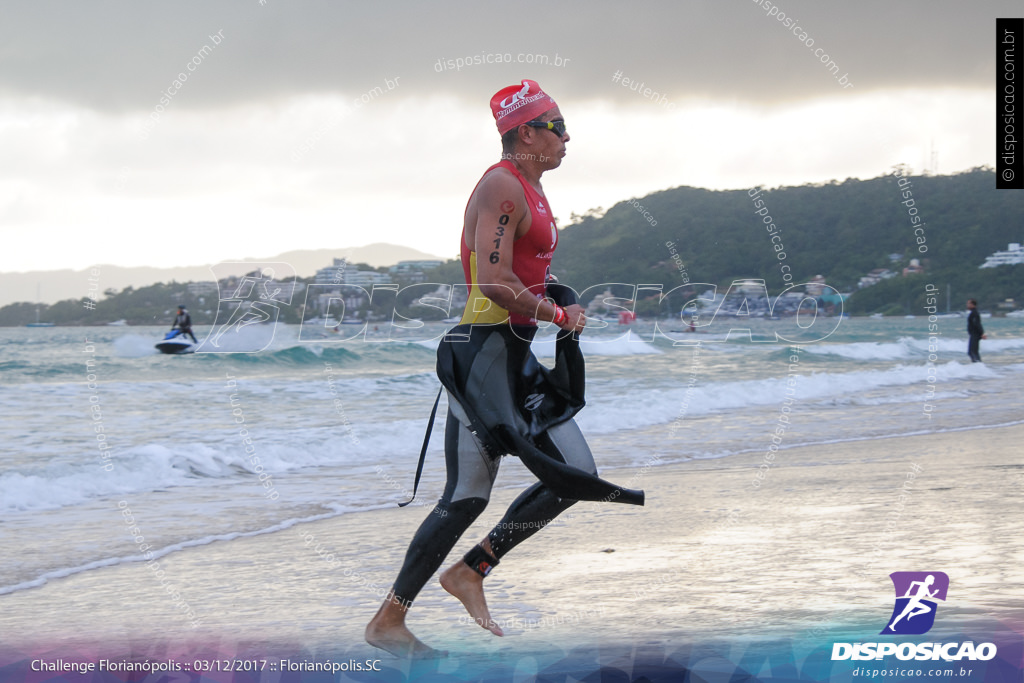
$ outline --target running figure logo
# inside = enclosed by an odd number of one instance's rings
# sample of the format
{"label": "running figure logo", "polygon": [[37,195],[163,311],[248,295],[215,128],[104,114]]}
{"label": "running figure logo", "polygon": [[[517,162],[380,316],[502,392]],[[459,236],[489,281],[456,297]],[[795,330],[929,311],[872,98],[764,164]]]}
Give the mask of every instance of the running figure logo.
{"label": "running figure logo", "polygon": [[[269,347],[274,337],[276,326],[282,307],[289,306],[296,288],[294,268],[289,264],[281,262],[224,262],[211,267],[221,293],[213,327],[196,352],[201,353],[255,353]],[[243,276],[232,275],[232,271],[246,270],[256,267]]]}
{"label": "running figure logo", "polygon": [[894,609],[888,624],[880,634],[885,635],[893,634],[920,635],[929,631],[934,623],[937,607],[936,600],[945,602],[949,584],[949,577],[944,572],[894,572],[890,576],[893,582],[896,596]]}

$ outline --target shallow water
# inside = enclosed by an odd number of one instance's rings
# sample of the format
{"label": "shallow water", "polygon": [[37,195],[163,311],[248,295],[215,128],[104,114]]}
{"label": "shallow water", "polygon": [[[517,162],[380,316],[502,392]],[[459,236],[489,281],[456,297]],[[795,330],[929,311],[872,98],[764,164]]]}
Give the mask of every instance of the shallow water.
{"label": "shallow water", "polygon": [[[165,356],[152,349],[163,327],[0,329],[6,350],[0,406],[4,412],[0,481],[5,545],[19,550],[0,557],[0,593],[17,592],[62,576],[140,560],[137,548],[146,543],[161,558],[186,547],[271,532],[306,520],[363,514],[408,498],[427,415],[439,385],[434,374],[434,348],[445,327],[431,324],[418,331],[383,330],[348,342],[299,332],[295,326],[251,330],[251,347],[273,340],[264,351]],[[774,341],[778,321],[755,320],[743,324],[751,334],[736,333],[737,322],[698,334],[671,333],[692,344],[678,346],[641,321],[630,334],[615,326],[585,333],[589,404],[577,418],[603,470],[620,470],[611,479],[639,481],[656,464],[732,457],[777,448],[976,428],[1020,422],[1019,388],[1024,368],[1024,320],[987,319],[982,364],[967,363],[963,320],[941,318],[929,351],[928,320],[922,319],[843,319],[826,339],[796,347]],[[430,446],[417,504],[431,505],[443,486],[443,409]],[[530,478],[522,468],[506,467],[497,486],[520,489]],[[552,343],[542,338],[533,344],[542,362],[551,362]]]}

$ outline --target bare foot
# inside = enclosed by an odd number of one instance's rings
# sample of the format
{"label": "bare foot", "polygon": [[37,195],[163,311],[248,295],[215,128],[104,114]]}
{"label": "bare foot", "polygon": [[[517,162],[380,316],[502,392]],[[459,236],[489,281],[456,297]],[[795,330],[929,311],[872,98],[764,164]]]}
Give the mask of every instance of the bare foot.
{"label": "bare foot", "polygon": [[491,617],[483,592],[483,577],[467,565],[460,559],[452,566],[443,572],[440,577],[440,583],[445,590],[460,600],[470,615],[481,627],[488,630],[496,636],[503,636],[503,631]]}
{"label": "bare foot", "polygon": [[414,636],[404,624],[407,608],[388,599],[382,606],[365,629],[364,636],[368,643],[401,658],[422,659],[446,657],[448,653],[430,647]]}

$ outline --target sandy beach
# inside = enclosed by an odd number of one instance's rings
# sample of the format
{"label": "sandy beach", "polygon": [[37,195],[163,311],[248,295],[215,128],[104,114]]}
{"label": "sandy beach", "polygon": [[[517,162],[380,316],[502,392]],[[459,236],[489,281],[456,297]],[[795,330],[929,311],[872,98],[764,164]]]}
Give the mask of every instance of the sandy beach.
{"label": "sandy beach", "polygon": [[[942,571],[950,576],[949,597],[939,610],[930,639],[963,634],[1018,643],[1024,630],[1024,542],[1022,538],[1024,467],[1019,460],[1024,424],[1005,427],[780,449],[769,463],[762,453],[673,465],[603,471],[606,477],[647,490],[645,508],[580,502],[557,522],[509,555],[485,583],[492,614],[507,631],[500,639],[469,623],[460,604],[432,581],[417,600],[408,623],[421,640],[452,653],[436,672],[495,666],[526,672],[577,648],[602,652],[602,663],[687,647],[691,665],[701,648],[715,648],[716,656],[702,660],[714,669],[718,658],[738,665],[742,654],[757,644],[786,641],[797,654],[840,640],[874,640],[892,610],[893,588],[888,576],[893,571]],[[20,667],[30,658],[229,658],[273,655],[368,660],[399,670],[405,664],[363,643],[362,630],[396,573],[408,541],[428,507],[371,511],[299,524],[275,532],[185,549],[159,559],[166,583],[178,592],[177,602],[144,561],[99,568],[0,597],[5,665]],[[503,488],[449,559],[462,555],[498,518],[517,491]],[[498,484],[530,479],[518,461],[505,459]]]}

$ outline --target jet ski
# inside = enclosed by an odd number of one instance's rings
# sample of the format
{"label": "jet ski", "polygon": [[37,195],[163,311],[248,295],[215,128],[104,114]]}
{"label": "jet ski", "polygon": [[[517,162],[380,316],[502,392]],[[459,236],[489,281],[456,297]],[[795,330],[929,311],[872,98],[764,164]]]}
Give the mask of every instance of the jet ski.
{"label": "jet ski", "polygon": [[181,335],[180,330],[172,330],[166,334],[163,340],[155,345],[158,350],[165,354],[185,354],[194,352],[194,345],[183,336],[178,336]]}

